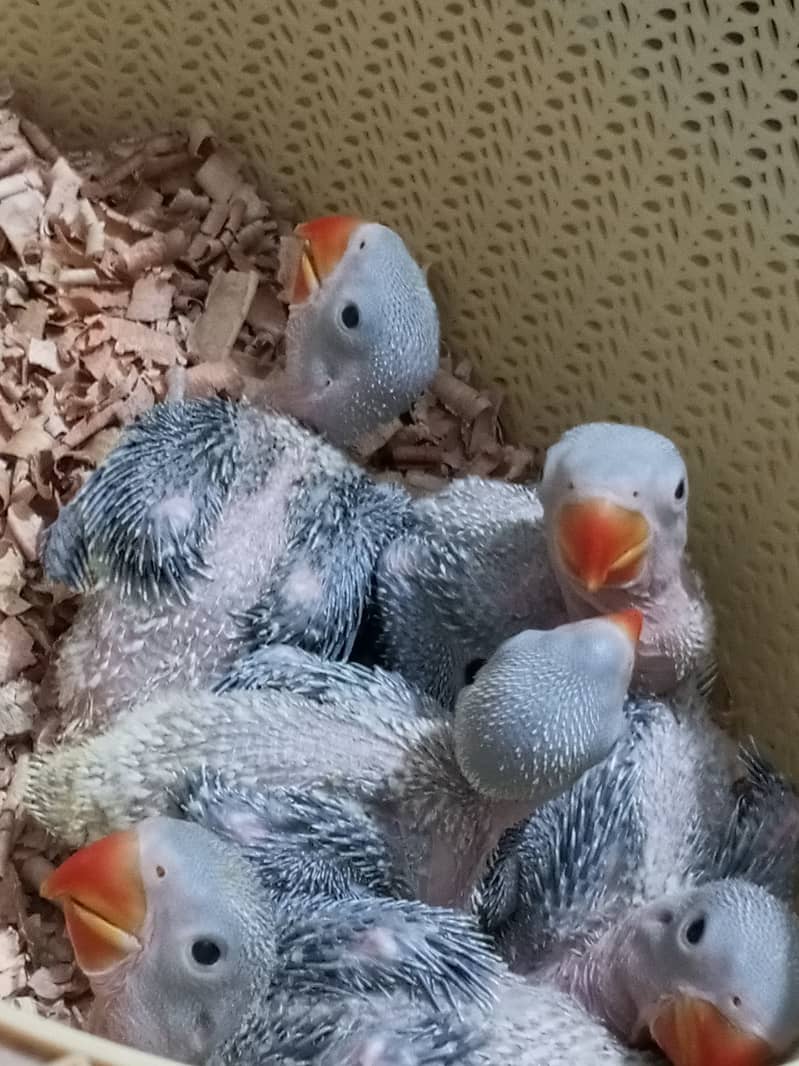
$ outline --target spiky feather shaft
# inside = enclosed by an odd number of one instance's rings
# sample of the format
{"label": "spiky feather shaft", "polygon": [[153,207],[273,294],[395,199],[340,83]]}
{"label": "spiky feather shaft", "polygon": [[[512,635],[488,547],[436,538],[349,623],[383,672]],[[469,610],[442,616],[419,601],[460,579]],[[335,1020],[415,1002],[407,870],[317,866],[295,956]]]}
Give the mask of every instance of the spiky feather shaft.
{"label": "spiky feather shaft", "polygon": [[541,527],[543,512],[533,488],[472,477],[459,480],[440,493],[414,502],[414,528],[387,548],[379,560],[370,617],[377,637],[378,660],[447,707],[451,707],[473,660],[486,660],[503,640],[527,628],[550,628],[566,620],[563,602],[548,560],[546,544]]}
{"label": "spiky feather shaft", "polygon": [[285,642],[331,657],[346,657],[355,641],[379,552],[408,526],[408,496],[394,486],[377,484],[336,449],[286,417],[217,399],[156,406],[125,432],[121,442],[44,535],[41,555],[47,574],[89,592],[70,631],[62,638],[53,672],[54,690],[62,715],[61,734],[72,735],[102,727],[112,714],[170,684],[205,685],[222,676],[236,658],[267,642]]}
{"label": "spiky feather shaft", "polygon": [[312,896],[343,898],[368,894],[405,899],[413,895],[406,868],[391,849],[380,827],[355,798],[319,789],[286,789],[241,790],[227,783],[222,775],[201,770],[185,774],[173,791],[174,808],[167,812],[191,820],[240,845],[249,859],[256,864],[263,881],[281,899]]}

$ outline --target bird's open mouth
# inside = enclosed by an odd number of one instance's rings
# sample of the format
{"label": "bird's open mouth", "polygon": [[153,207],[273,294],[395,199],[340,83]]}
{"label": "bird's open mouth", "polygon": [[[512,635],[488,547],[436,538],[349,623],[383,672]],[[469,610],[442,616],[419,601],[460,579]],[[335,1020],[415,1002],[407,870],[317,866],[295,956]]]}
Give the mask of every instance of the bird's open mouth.
{"label": "bird's open mouth", "polygon": [[683,996],[663,1002],[650,1025],[650,1031],[654,1040],[675,1066],[766,1066],[775,1059],[772,1049],[762,1038],[738,1028],[708,1001],[698,998]]}
{"label": "bird's open mouth", "polygon": [[593,498],[564,505],[557,514],[556,527],[557,545],[566,569],[591,593],[610,586],[623,586],[636,579],[640,574],[649,548],[650,536],[649,524],[641,513],[621,507],[601,498]]}
{"label": "bird's open mouth", "polygon": [[113,968],[140,948],[139,936],[146,914],[146,897],[140,869],[138,839],[135,830],[125,830],[110,835],[78,851],[58,867],[42,884],[40,894],[46,899],[60,903],[63,907],[67,929],[79,966],[90,976]]}
{"label": "bird's open mouth", "polygon": [[347,249],[354,230],[362,224],[362,220],[351,216],[331,215],[301,223],[294,230],[295,235],[303,241],[303,249],[298,262],[293,282],[289,287],[291,305],[302,304],[323,285],[324,281],[337,266]]}

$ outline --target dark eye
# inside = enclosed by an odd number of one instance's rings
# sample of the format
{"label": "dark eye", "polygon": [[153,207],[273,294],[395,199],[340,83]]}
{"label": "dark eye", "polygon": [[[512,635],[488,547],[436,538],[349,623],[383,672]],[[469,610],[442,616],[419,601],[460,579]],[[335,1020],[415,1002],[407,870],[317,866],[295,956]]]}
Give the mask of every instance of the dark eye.
{"label": "dark eye", "polygon": [[675,499],[680,500],[684,498],[685,492],[685,480],[681,479],[676,488],[675,493]]}
{"label": "dark eye", "polygon": [[219,959],[221,955],[221,950],[217,943],[209,939],[199,939],[193,942],[191,950],[194,961],[203,966],[213,966]]}
{"label": "dark eye", "polygon": [[357,327],[360,321],[360,316],[358,308],[355,304],[350,304],[345,305],[341,313],[341,319],[344,326],[348,329],[353,329]]}
{"label": "dark eye", "polygon": [[706,925],[706,920],[703,915],[690,923],[685,932],[685,938],[689,945],[695,946],[699,944],[704,936]]}

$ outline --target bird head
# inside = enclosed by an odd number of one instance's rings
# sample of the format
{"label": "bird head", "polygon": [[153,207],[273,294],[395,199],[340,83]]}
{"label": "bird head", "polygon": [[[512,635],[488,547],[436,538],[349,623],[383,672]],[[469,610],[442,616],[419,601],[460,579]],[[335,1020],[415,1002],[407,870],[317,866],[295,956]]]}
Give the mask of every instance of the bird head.
{"label": "bird head", "polygon": [[686,466],[676,446],[668,438],[642,427],[592,422],[569,430],[547,453],[540,490],[550,554],[558,578],[563,586],[598,609],[610,610],[648,598],[679,577],[687,535],[688,484]]}
{"label": "bird head", "polygon": [[411,256],[401,237],[387,226],[347,216],[327,216],[302,223],[294,231],[305,245],[291,289],[286,339],[286,370],[274,400],[275,404],[304,421],[339,445],[351,444],[363,434],[407,410],[431,382],[437,370],[439,358],[439,325],[436,307],[423,272]]}
{"label": "bird head", "polygon": [[78,964],[88,975],[96,998],[95,1016],[104,1035],[130,1045],[190,1063],[205,1062],[210,1052],[233,1034],[252,1002],[257,988],[267,988],[274,959],[274,923],[271,908],[253,870],[236,847],[197,825],[158,816],[96,841],[72,855],[46,879],[40,890],[43,897],[61,904]]}
{"label": "bird head", "polygon": [[625,727],[623,707],[631,677],[642,620],[640,612],[632,609],[564,625],[549,631],[527,630],[503,642],[457,699],[455,723],[456,752],[462,771],[475,788],[498,799],[523,800],[538,806],[573,784],[586,770],[605,758]]}
{"label": "bird head", "polygon": [[648,1032],[675,1066],[764,1066],[781,1058],[799,1040],[799,923],[789,908],[763,889],[748,882],[733,879],[709,883],[643,907],[635,916],[635,933],[631,941],[636,964],[630,984],[637,999],[639,1034]]}

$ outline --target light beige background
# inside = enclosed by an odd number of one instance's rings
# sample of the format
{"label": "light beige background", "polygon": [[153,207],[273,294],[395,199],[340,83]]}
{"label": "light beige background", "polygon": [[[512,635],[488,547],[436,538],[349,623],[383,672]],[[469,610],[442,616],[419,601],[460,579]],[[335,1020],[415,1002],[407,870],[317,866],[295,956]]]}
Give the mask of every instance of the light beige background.
{"label": "light beige background", "polygon": [[278,174],[308,212],[355,210],[400,227],[420,256],[436,263],[435,281],[448,339],[509,389],[511,422],[518,438],[543,446],[572,422],[609,416],[643,422],[673,435],[686,452],[692,477],[693,546],[719,608],[725,672],[747,723],[787,767],[799,772],[799,661],[794,651],[799,621],[799,490],[795,465],[799,446],[799,147],[797,143],[799,19],[788,0],[627,0],[627,4],[564,0],[0,0],[0,63],[29,97],[34,113],[75,139],[142,130],[204,113],[262,168]]}

